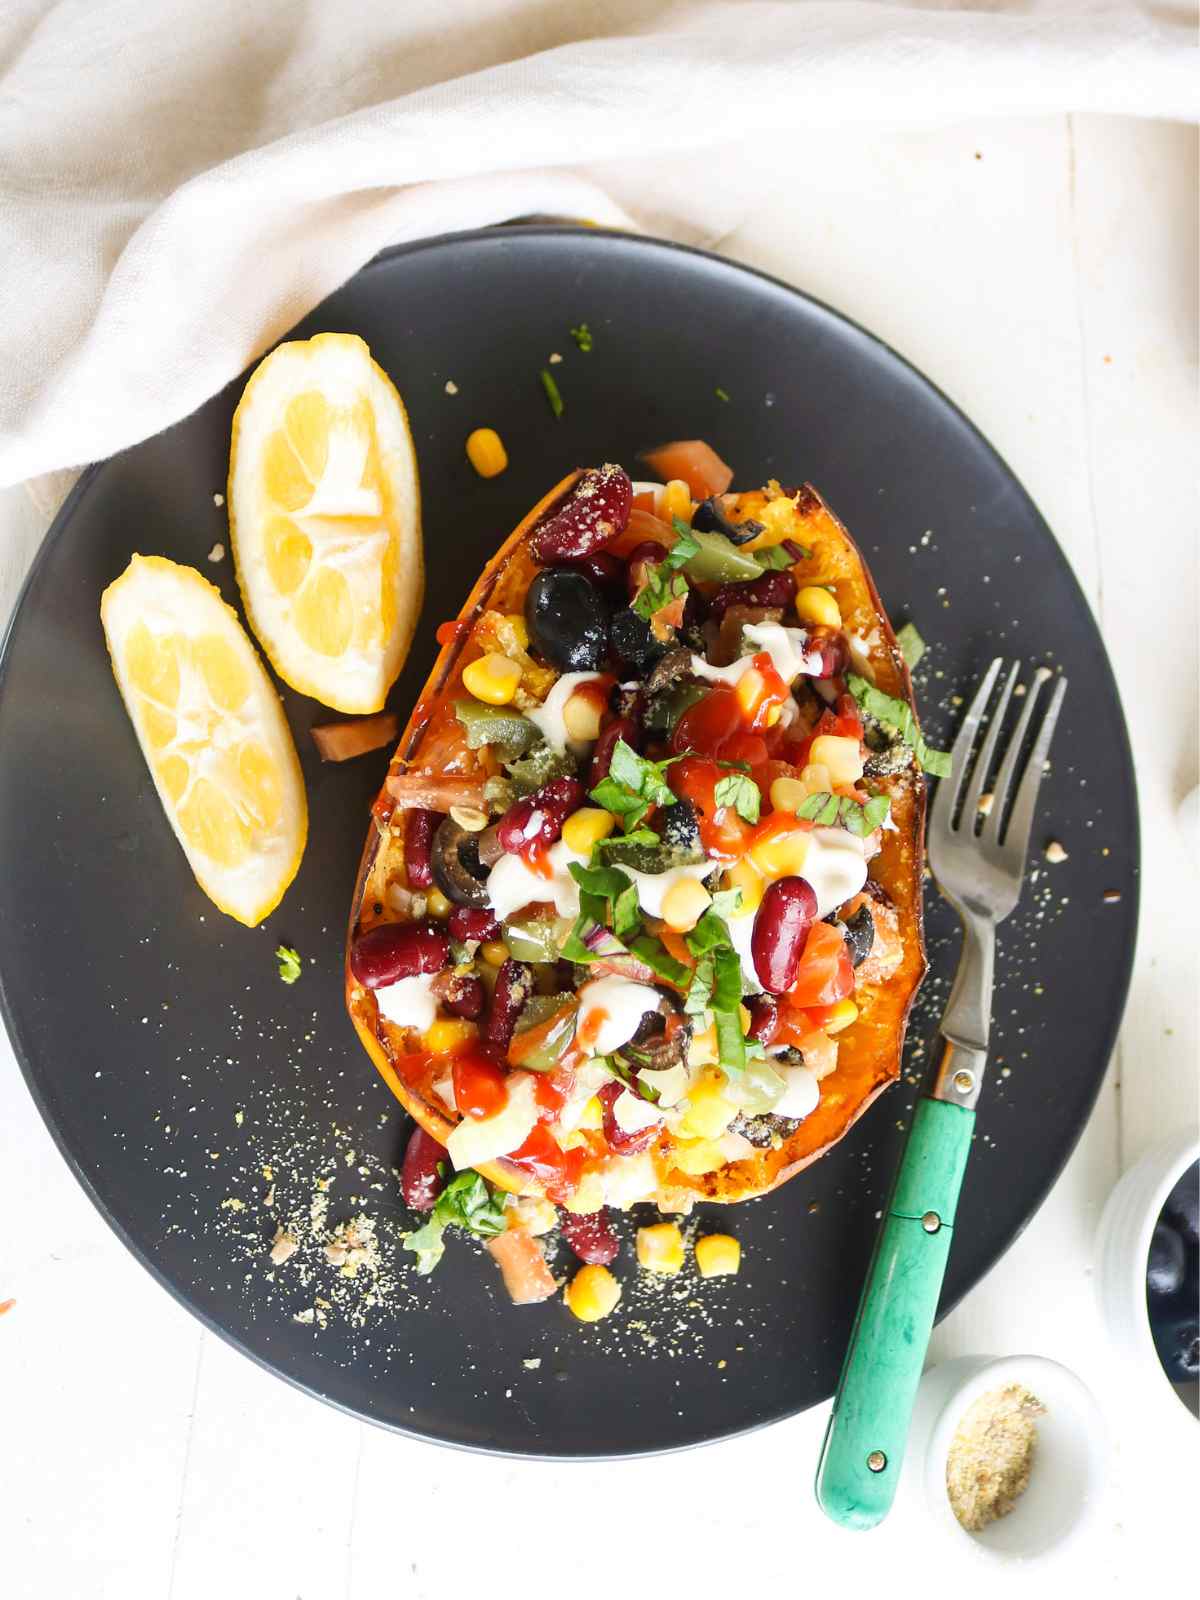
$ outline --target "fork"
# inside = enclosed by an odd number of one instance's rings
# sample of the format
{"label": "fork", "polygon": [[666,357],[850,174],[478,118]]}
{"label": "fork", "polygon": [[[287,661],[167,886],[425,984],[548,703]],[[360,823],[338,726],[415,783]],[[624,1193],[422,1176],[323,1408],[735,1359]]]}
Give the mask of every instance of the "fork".
{"label": "fork", "polygon": [[[937,786],[928,832],[928,861],[939,886],[962,920],[964,937],[957,973],[940,1027],[944,1046],[932,1086],[919,1100],[859,1303],[817,1471],[816,1496],[825,1513],[844,1527],[866,1530],[884,1520],[895,1498],[914,1403],[951,1247],[956,1210],[986,1068],[991,1012],[996,926],[1014,910],[1020,896],[1037,795],[1067,683],[1061,676],[1053,687],[1024,768],[1021,759],[1042,687],[1052,675],[1045,667],[1036,670],[986,803],[985,785],[996,760],[1003,725],[1021,663],[1009,667],[975,759],[975,745],[1004,662],[993,660],[954,740],[949,773]],[[1009,812],[1007,803],[1020,767],[1023,771]]]}

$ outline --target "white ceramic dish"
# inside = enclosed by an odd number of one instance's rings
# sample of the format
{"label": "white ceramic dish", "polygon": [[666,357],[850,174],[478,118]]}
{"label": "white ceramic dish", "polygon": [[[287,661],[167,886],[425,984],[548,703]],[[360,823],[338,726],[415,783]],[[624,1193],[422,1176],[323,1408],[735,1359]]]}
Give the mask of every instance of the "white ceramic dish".
{"label": "white ceramic dish", "polygon": [[1147,1306],[1146,1277],[1151,1237],[1165,1200],[1185,1172],[1200,1156],[1200,1143],[1194,1130],[1165,1141],[1151,1150],[1120,1179],[1107,1200],[1097,1231],[1095,1279],[1103,1321],[1122,1360],[1122,1371],[1168,1426],[1184,1423],[1194,1430],[1195,1420],[1174,1393],[1155,1349]]}
{"label": "white ceramic dish", "polygon": [[[996,1565],[1059,1555],[1079,1539],[1098,1513],[1108,1476],[1110,1445],[1099,1407],[1088,1388],[1066,1368],[1041,1356],[1023,1355],[1007,1357],[967,1356],[943,1363],[925,1372],[918,1393],[904,1469],[912,1491],[922,1497],[933,1521],[965,1554]],[[946,1489],[946,1460],[955,1431],[967,1410],[979,1397],[1014,1382],[1025,1387],[1047,1408],[1037,1422],[1037,1437],[1029,1483],[1011,1512],[977,1533],[969,1533],[957,1522]]]}

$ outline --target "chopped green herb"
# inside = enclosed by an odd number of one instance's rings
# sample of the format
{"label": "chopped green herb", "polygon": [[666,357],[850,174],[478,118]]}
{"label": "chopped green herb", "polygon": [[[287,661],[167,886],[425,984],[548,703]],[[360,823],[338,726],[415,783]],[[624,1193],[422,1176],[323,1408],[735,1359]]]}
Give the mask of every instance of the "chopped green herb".
{"label": "chopped green herb", "polygon": [[669,806],[675,802],[675,796],[667,784],[663,775],[667,766],[681,757],[673,756],[658,762],[648,761],[640,756],[623,740],[618,740],[612,753],[609,774],[590,794],[591,799],[621,819],[624,832],[628,835],[638,830],[651,805]]}
{"label": "chopped green herb", "polygon": [[646,580],[631,605],[633,611],[647,621],[678,599],[686,599],[690,587],[682,575],[665,571],[665,562],[647,570]]}
{"label": "chopped green herb", "polygon": [[561,419],[564,409],[562,398],[556,382],[554,378],[547,368],[542,368],[540,375],[540,380],[551,410],[556,420]]}
{"label": "chopped green herb", "polygon": [[588,354],[593,348],[593,336],[589,326],[585,321],[571,328],[570,333],[580,351]]}
{"label": "chopped green herb", "polygon": [[729,394],[720,386],[716,387],[714,392],[717,398],[724,402],[728,403],[730,398]]}
{"label": "chopped green herb", "polygon": [[926,652],[927,646],[913,622],[907,622],[897,632],[896,639],[904,659],[910,669],[915,669]]}
{"label": "chopped green herb", "polygon": [[746,1059],[745,1042],[740,1013],[742,990],[742,974],[740,956],[731,946],[725,946],[714,951],[714,983],[711,1003],[716,1025],[719,1062],[726,1072],[744,1071]]}
{"label": "chopped green herb", "polygon": [[797,813],[800,818],[811,821],[819,825],[833,825],[837,820],[839,812],[839,797],[828,792],[811,794],[804,800]]}
{"label": "chopped green herb", "polygon": [[469,1169],[454,1177],[436,1201],[430,1216],[423,1226],[404,1237],[403,1247],[417,1255],[417,1273],[425,1276],[434,1271],[444,1252],[444,1231],[449,1226],[455,1226],[479,1237],[492,1238],[504,1231],[506,1197],[502,1191],[495,1189],[476,1171]]}
{"label": "chopped green herb", "polygon": [[710,1004],[714,977],[714,955],[710,952],[699,958],[693,971],[686,995],[684,1007],[685,1013],[692,1016],[700,1017],[707,1011]]}
{"label": "chopped green herb", "polygon": [[275,951],[280,977],[284,983],[290,985],[295,983],[301,975],[301,959],[298,952],[294,948],[280,944]]}
{"label": "chopped green herb", "polygon": [[859,676],[850,673],[847,680],[851,694],[866,713],[877,721],[895,729],[905,744],[914,751],[917,761],[925,771],[936,777],[943,777],[949,774],[951,757],[949,753],[935,750],[927,745],[918,729],[911,709],[906,702],[887,695]]}
{"label": "chopped green herb", "polygon": [[665,981],[682,990],[688,985],[688,968],[669,954],[659,939],[647,934],[643,934],[631,942],[630,952],[641,960]]}
{"label": "chopped green herb", "polygon": [[799,558],[789,554],[781,543],[752,552],[754,558],[764,570],[786,570],[792,567],[797,559],[811,559],[812,551],[796,544],[795,548],[800,552]]}
{"label": "chopped green herb", "polygon": [[761,805],[761,793],[756,783],[744,773],[734,773],[718,780],[714,787],[714,800],[717,807],[732,806],[740,817],[751,824],[759,820]]}
{"label": "chopped green herb", "polygon": [[863,804],[850,797],[840,797],[828,792],[808,796],[799,809],[798,816],[821,825],[830,826],[840,820],[847,830],[859,837],[865,837],[883,824],[889,814],[890,802],[887,796],[876,795]]}
{"label": "chopped green herb", "polygon": [[632,604],[632,609],[646,620],[678,598],[685,598],[689,591],[687,580],[677,571],[700,550],[699,544],[686,524],[675,518],[676,542],[662,559],[647,569],[645,583]]}

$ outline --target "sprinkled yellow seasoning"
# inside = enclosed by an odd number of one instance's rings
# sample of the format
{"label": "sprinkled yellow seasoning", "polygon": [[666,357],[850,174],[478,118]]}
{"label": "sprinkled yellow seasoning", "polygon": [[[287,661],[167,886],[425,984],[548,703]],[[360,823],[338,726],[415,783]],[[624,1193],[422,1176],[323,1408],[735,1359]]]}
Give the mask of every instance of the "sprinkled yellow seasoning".
{"label": "sprinkled yellow seasoning", "polygon": [[1029,1484],[1037,1435],[1036,1418],[1045,1414],[1045,1406],[1021,1384],[1010,1384],[980,1396],[966,1411],[955,1433],[947,1457],[946,1480],[949,1502],[957,1520],[966,1531],[976,1533],[1011,1512]]}

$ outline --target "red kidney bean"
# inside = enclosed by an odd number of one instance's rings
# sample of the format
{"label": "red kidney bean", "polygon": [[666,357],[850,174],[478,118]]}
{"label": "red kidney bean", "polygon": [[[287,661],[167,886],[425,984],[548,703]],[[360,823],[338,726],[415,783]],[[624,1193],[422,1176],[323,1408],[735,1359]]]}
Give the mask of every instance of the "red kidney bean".
{"label": "red kidney bean", "polygon": [[815,676],[821,679],[827,679],[844,675],[850,663],[849,647],[848,642],[841,631],[822,626],[807,626],[806,653],[819,653],[821,657],[821,669]]}
{"label": "red kidney bean", "polygon": [[444,817],[439,813],[428,809],[414,808],[406,812],[404,842],[404,861],[410,888],[424,890],[433,887],[434,881],[431,862],[431,853],[433,836]]}
{"label": "red kidney bean", "polygon": [[530,539],[530,549],[537,560],[547,563],[590,554],[606,545],[626,528],[632,506],[632,483],[627,473],[619,466],[610,464],[584,473],[564,505],[534,529]]}
{"label": "red kidney bean", "polygon": [[[446,1149],[419,1125],[412,1132],[406,1148],[401,1171],[401,1193],[405,1204],[414,1210],[429,1211],[445,1186],[449,1169],[449,1159]],[[442,1163],[445,1167],[441,1173],[438,1169]]]}
{"label": "red kidney bean", "polygon": [[403,923],[386,923],[377,925],[358,936],[351,949],[350,964],[353,977],[366,988],[377,989],[416,975],[438,973],[450,959],[449,939],[441,929],[429,924]]}
{"label": "red kidney bean", "polygon": [[577,1214],[564,1209],[561,1218],[562,1236],[579,1259],[588,1264],[610,1265],[619,1252],[619,1243],[605,1207],[596,1212],[587,1214]]}
{"label": "red kidney bean", "polygon": [[451,937],[460,943],[489,941],[501,937],[501,925],[490,910],[483,908],[456,906],[450,912],[446,922]]}
{"label": "red kidney bean", "polygon": [[564,777],[555,780],[528,796],[514,803],[505,813],[497,827],[497,838],[504,851],[515,854],[528,850],[530,846],[548,847],[559,839],[566,817],[583,805],[584,789],[576,778]]}
{"label": "red kidney bean", "polygon": [[806,939],[816,915],[816,896],[810,884],[799,876],[788,876],[776,880],[767,887],[755,918],[751,941],[751,949],[755,971],[764,989],[774,993],[783,993],[794,983]]}
{"label": "red kidney bean", "polygon": [[631,600],[637,595],[645,579],[647,567],[659,565],[668,552],[665,546],[653,540],[646,540],[636,545],[626,556],[625,574],[627,590]]}
{"label": "red kidney bean", "polygon": [[599,1090],[597,1094],[603,1109],[603,1130],[605,1139],[613,1153],[622,1155],[640,1153],[653,1143],[659,1131],[659,1125],[655,1124],[631,1134],[626,1132],[617,1124],[613,1110],[613,1105],[625,1086],[615,1080]]}
{"label": "red kidney bean", "polygon": [[589,790],[594,788],[608,776],[613,751],[617,742],[622,739],[632,748],[637,749],[641,742],[639,725],[632,716],[625,715],[616,718],[602,729],[594,746],[587,782]]}
{"label": "red kidney bean", "polygon": [[587,555],[568,559],[554,563],[581,572],[600,588],[612,588],[622,584],[625,574],[625,567],[620,558],[605,550],[599,550]]}
{"label": "red kidney bean", "polygon": [[486,998],[486,992],[480,979],[473,976],[454,977],[449,993],[443,1002],[445,1006],[453,1015],[469,1020],[476,1020],[483,1014]]}
{"label": "red kidney bean", "polygon": [[485,1040],[503,1052],[508,1049],[519,1015],[533,991],[533,978],[531,969],[528,965],[509,958],[500,966],[484,1033]]}
{"label": "red kidney bean", "polygon": [[746,1033],[748,1037],[764,1045],[770,1044],[773,1040],[778,1024],[778,1006],[773,996],[765,994],[748,997],[745,1003],[750,1013],[751,1021]]}
{"label": "red kidney bean", "polygon": [[790,571],[766,571],[756,579],[722,585],[709,599],[709,615],[718,621],[732,604],[786,609],[794,601],[797,591],[796,580]]}

